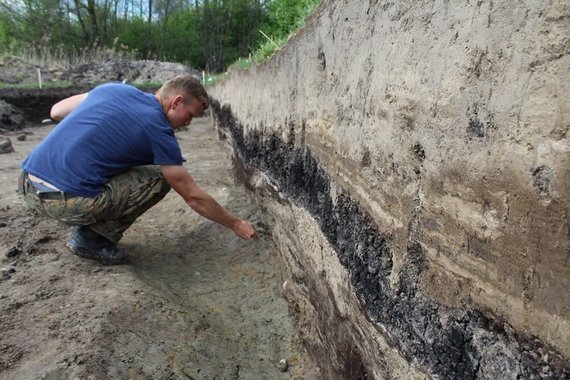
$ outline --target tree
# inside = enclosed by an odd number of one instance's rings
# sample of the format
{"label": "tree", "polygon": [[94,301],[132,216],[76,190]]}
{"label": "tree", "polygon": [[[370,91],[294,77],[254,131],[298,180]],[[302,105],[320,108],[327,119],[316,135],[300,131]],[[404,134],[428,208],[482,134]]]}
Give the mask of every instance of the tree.
{"label": "tree", "polygon": [[168,24],[168,28],[165,29],[165,34],[163,40],[163,50],[162,57],[167,60],[179,62],[185,62],[195,67],[204,67],[203,54],[203,49],[201,43],[200,14],[193,8],[188,8],[179,12],[173,13]]}
{"label": "tree", "polygon": [[259,28],[274,36],[286,35],[300,24],[317,0],[13,0],[0,0],[0,49],[7,49],[8,42],[15,41],[22,45],[39,49],[63,49],[70,54],[89,49],[114,46],[115,42],[135,52],[142,58],[169,59],[212,71],[221,71],[239,57],[246,56],[257,48],[260,39]]}
{"label": "tree", "polygon": [[183,12],[184,8],[184,0],[158,0],[156,6],[156,12],[158,16],[159,23],[161,24],[160,31],[159,45],[157,51],[157,55],[161,58],[165,53],[165,38],[167,33],[168,25],[170,19],[172,15],[178,13]]}

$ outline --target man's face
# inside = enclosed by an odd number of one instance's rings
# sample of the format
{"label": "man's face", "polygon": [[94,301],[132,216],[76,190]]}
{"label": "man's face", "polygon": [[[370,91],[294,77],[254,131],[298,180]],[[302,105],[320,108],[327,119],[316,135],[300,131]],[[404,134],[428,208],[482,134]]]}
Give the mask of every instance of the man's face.
{"label": "man's face", "polygon": [[171,100],[170,108],[166,114],[167,119],[173,128],[177,128],[189,125],[193,118],[200,114],[203,108],[202,103],[196,99],[188,96],[178,95]]}

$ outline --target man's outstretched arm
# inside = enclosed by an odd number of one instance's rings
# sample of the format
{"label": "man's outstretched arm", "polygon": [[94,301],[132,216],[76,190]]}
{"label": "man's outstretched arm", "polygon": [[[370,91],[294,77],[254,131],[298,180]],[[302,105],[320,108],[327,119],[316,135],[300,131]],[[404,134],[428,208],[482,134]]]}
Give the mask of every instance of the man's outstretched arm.
{"label": "man's outstretched arm", "polygon": [[240,237],[247,239],[256,237],[255,231],[251,223],[240,219],[227,212],[215,199],[205,192],[197,185],[188,171],[184,166],[166,165],[161,165],[161,170],[166,180],[169,184],[185,201],[191,208],[201,215],[232,230]]}
{"label": "man's outstretched arm", "polygon": [[64,99],[52,106],[50,114],[51,119],[58,121],[60,121],[64,118],[70,113],[87,97],[88,93],[84,93],[76,95]]}

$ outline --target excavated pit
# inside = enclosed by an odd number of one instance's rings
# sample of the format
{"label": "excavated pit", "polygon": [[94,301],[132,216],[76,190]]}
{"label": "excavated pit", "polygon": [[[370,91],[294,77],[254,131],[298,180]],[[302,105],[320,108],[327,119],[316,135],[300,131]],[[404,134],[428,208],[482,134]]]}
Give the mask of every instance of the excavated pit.
{"label": "excavated pit", "polygon": [[47,89],[30,89],[8,88],[0,89],[0,99],[16,107],[25,114],[27,122],[31,124],[37,124],[49,117],[50,109],[55,103],[64,98],[80,93],[88,91],[90,87],[84,86],[70,86],[72,87]]}
{"label": "excavated pit", "polygon": [[[320,369],[302,371],[322,379],[566,379],[570,377],[570,158],[568,97],[570,92],[569,10],[564,2],[472,1],[446,2],[414,1],[371,1],[366,3],[324,0],[305,27],[267,62],[248,71],[236,71],[210,89],[219,136],[230,150],[236,174],[249,190],[266,243],[275,249],[281,288],[300,338]],[[181,364],[188,352],[196,360],[213,357],[212,344],[222,352],[263,342],[267,336],[231,334],[230,344],[223,344],[222,335],[199,335],[207,344],[176,346],[174,337],[162,348],[153,327],[163,336],[170,322],[186,337],[226,325],[218,317],[203,324],[189,312],[195,304],[151,302],[133,291],[134,302],[120,292],[113,296],[127,306],[111,306],[113,317],[104,318],[102,337],[120,336],[109,355],[96,343],[89,343],[103,360],[88,360],[88,368],[118,368],[121,373],[160,376],[185,374],[194,367]],[[185,276],[177,270],[192,261],[189,249],[208,252],[217,234],[191,248],[183,244],[209,233],[202,226],[181,240],[175,238],[182,228],[178,209],[167,199],[159,220],[169,227],[157,232],[154,213],[134,231],[129,245],[142,240],[141,263],[135,272],[160,295],[175,292],[174,300],[191,291],[179,284]],[[23,327],[13,322],[26,319],[37,302],[14,294],[2,311],[4,331],[2,365],[13,370],[39,351],[21,349]],[[248,377],[252,357],[222,355],[223,371],[209,365],[191,376]],[[70,258],[42,254],[54,244],[41,233],[21,244],[10,239],[9,255],[26,252],[59,265]],[[248,303],[237,313],[236,306],[223,301],[207,311],[245,315],[260,304]],[[171,266],[154,257],[158,251],[151,237],[162,233],[159,248],[172,247]],[[61,293],[37,292],[35,297],[47,303],[77,294],[70,286]],[[57,359],[82,376],[84,356],[67,356]],[[63,334],[65,342],[91,341],[74,325],[71,332]],[[93,271],[94,279],[105,282],[105,274],[127,279],[132,274],[116,271],[103,273]],[[67,233],[39,223],[35,228],[59,231],[54,240],[64,239]],[[219,271],[210,272],[203,289],[215,284]],[[143,328],[122,333],[121,320]],[[204,170],[206,181],[217,173],[213,165]],[[25,220],[9,232],[20,238]],[[85,318],[80,309],[72,307],[68,316]],[[98,289],[99,282],[86,282],[81,288]],[[139,310],[152,316],[147,319],[132,317]],[[31,280],[24,275],[11,285]],[[208,254],[198,261],[208,267]],[[175,367],[160,367],[160,359]],[[150,367],[144,362],[159,356]],[[119,355],[125,346],[130,356]],[[138,291],[139,283],[126,287]],[[25,262],[23,272],[33,270]],[[247,204],[241,196],[236,204]]]}

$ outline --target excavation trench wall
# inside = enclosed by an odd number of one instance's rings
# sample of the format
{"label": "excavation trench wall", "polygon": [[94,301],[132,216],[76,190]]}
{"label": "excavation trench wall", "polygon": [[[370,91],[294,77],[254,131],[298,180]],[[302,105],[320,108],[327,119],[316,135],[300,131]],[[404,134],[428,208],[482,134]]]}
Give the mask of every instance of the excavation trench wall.
{"label": "excavation trench wall", "polygon": [[56,103],[62,99],[80,93],[88,91],[88,87],[78,87],[43,89],[24,89],[10,88],[0,89],[0,100],[8,103],[20,110],[26,116],[26,120],[31,123],[39,123],[45,119],[49,119],[51,107]]}
{"label": "excavation trench wall", "polygon": [[266,223],[281,256],[287,297],[304,341],[329,378],[565,378],[569,376],[570,339],[570,147],[569,143],[570,9],[567,2],[471,1],[372,1],[324,1],[301,32],[270,61],[247,72],[236,71],[211,90],[215,119],[221,135],[232,146],[238,176],[249,186],[266,216]]}

